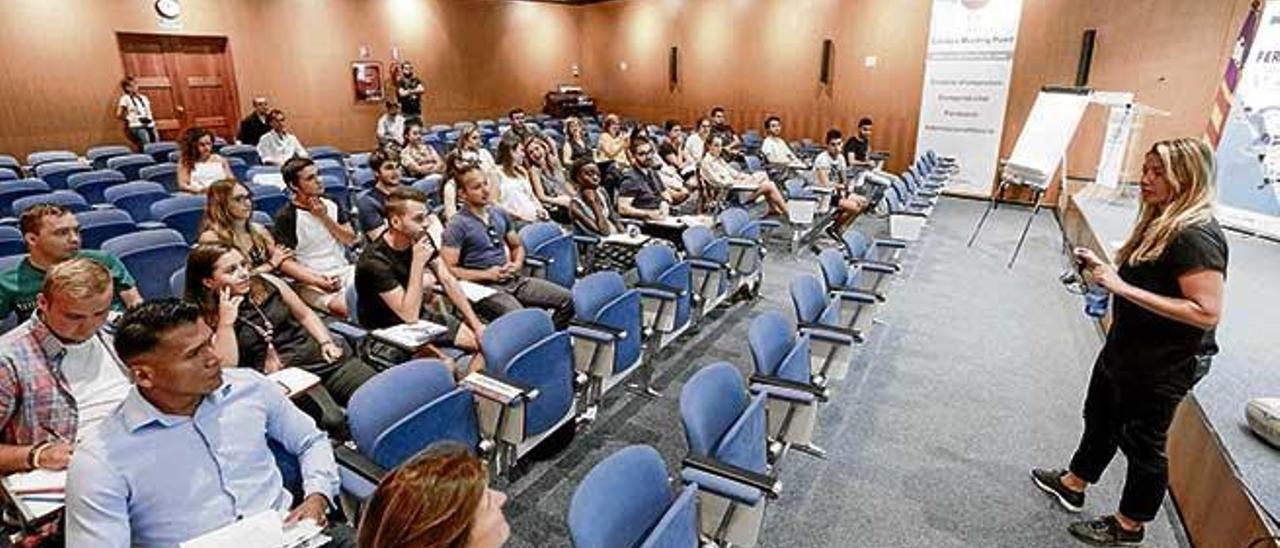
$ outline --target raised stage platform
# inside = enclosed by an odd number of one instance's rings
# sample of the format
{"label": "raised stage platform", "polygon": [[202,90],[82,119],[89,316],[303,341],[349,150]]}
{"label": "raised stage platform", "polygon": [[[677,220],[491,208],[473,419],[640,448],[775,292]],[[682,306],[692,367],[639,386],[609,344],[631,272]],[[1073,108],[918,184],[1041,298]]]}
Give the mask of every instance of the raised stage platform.
{"label": "raised stage platform", "polygon": [[[1201,381],[1180,409],[1169,440],[1171,491],[1191,540],[1200,547],[1280,546],[1276,541],[1252,543],[1280,533],[1276,518],[1280,513],[1280,452],[1252,434],[1245,421],[1246,400],[1263,396],[1280,396],[1280,354],[1276,350],[1280,329],[1280,242],[1228,231],[1230,250],[1224,317],[1217,334],[1221,350],[1209,375]],[[1061,210],[1063,229],[1072,245],[1084,245],[1110,257],[1125,240],[1136,216],[1137,199],[1134,193],[1116,193],[1090,185],[1075,189]]]}

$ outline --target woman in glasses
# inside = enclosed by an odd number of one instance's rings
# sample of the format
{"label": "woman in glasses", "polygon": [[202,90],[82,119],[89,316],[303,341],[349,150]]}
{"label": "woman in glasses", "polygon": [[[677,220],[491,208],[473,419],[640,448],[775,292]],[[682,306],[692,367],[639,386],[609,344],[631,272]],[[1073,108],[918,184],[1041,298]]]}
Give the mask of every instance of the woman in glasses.
{"label": "woman in glasses", "polygon": [[585,128],[581,119],[576,117],[570,117],[564,120],[565,141],[561,149],[560,157],[563,165],[569,166],[584,158],[591,159],[593,152],[587,138]]}

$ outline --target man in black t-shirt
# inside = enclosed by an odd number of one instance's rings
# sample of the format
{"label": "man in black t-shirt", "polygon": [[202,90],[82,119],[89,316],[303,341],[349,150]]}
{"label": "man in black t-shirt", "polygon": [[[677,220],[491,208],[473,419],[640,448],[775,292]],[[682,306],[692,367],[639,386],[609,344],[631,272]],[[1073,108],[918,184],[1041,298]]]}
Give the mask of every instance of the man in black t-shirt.
{"label": "man in black t-shirt", "polygon": [[[387,230],[366,248],[357,262],[355,280],[358,299],[358,316],[360,324],[367,329],[379,329],[403,323],[411,323],[423,318],[423,306],[434,299],[433,291],[435,284],[439,284],[464,324],[456,334],[455,343],[460,348],[476,352],[484,326],[474,312],[459,283],[442,261],[438,249],[438,241],[432,232],[440,230],[439,223],[426,209],[426,196],[413,188],[400,188],[391,193],[386,202]],[[446,323],[443,318],[426,318],[441,323]]]}
{"label": "man in black t-shirt", "polygon": [[241,121],[237,138],[242,144],[252,145],[256,147],[261,137],[271,130],[268,120],[268,115],[271,109],[266,97],[255,97],[252,102],[253,110],[248,116]]}
{"label": "man in black t-shirt", "polygon": [[726,159],[733,161],[742,161],[741,146],[741,140],[732,126],[728,123],[725,108],[717,106],[710,111],[710,119],[712,123],[711,137],[720,136],[724,145],[724,150],[721,154],[727,154]]}
{"label": "man in black t-shirt", "polygon": [[858,123],[858,132],[845,142],[842,152],[846,158],[847,163],[851,166],[871,166],[872,162],[869,159],[870,145],[869,141],[872,131],[873,123],[870,118],[864,117]]}
{"label": "man in black t-shirt", "polygon": [[422,82],[415,74],[411,63],[404,61],[401,66],[401,74],[397,84],[397,93],[402,113],[407,121],[416,119],[421,121],[422,110],[421,106],[422,96],[425,92],[425,88]]}

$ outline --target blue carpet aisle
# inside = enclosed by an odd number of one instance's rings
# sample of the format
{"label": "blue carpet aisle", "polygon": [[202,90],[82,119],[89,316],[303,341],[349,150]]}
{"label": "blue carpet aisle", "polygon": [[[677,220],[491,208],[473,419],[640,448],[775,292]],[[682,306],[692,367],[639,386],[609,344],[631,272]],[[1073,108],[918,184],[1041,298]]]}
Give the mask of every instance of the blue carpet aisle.
{"label": "blue carpet aisle", "polygon": [[[1080,297],[1066,293],[1056,279],[1064,266],[1056,224],[1047,212],[1038,217],[1014,271],[1004,267],[1026,213],[1018,208],[994,212],[974,249],[964,243],[982,208],[981,202],[945,199],[937,207],[927,233],[904,257],[904,272],[887,290],[890,300],[876,312],[884,324],[875,326],[844,382],[835,386],[832,402],[820,410],[815,441],[829,452],[826,462],[793,452],[781,462],[782,496],[767,511],[760,546],[993,546],[1026,547],[1079,546],[1064,529],[1073,518],[1033,487],[1027,476],[1031,465],[1064,466],[1081,430],[1080,411],[1089,370],[1101,340],[1096,327],[1083,316]],[[794,256],[775,250],[769,256],[762,298],[716,313],[659,359],[655,384],[665,398],[650,402],[621,391],[607,398],[598,421],[566,450],[548,461],[527,464],[511,483],[499,485],[512,496],[507,508],[515,547],[569,546],[566,511],[574,489],[594,464],[628,444],[654,445],[674,472],[686,451],[676,403],[682,383],[701,366],[724,359],[747,371],[751,366],[745,331],[755,313],[778,309],[792,316],[787,284],[796,273],[817,273],[816,258],[806,250]],[[1086,513],[1111,512],[1117,500],[1125,466],[1120,456],[1086,502]],[[1179,546],[1167,511],[1148,527],[1148,546]],[[866,218],[859,228],[874,231],[885,222]]]}

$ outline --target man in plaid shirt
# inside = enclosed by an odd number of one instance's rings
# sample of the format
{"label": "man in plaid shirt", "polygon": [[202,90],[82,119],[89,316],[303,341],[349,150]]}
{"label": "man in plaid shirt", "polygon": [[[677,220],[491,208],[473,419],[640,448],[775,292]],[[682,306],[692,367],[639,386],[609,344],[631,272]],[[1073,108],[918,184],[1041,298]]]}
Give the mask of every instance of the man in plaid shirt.
{"label": "man in plaid shirt", "polygon": [[37,469],[62,470],[68,465],[77,439],[114,409],[124,398],[131,386],[129,374],[114,352],[109,335],[102,329],[112,308],[113,286],[111,274],[104,266],[90,258],[75,258],[57,264],[49,269],[37,301],[37,311],[31,318],[0,338],[0,475]]}

